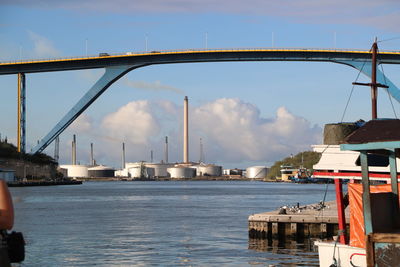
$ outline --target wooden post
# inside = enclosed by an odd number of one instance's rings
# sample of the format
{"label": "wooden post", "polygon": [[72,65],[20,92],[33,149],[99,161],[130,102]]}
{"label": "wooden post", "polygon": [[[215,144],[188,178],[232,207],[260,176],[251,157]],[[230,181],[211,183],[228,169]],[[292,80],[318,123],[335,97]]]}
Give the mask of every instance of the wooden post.
{"label": "wooden post", "polygon": [[376,78],[377,58],[377,52],[378,46],[377,48],[377,43],[376,40],[373,44],[372,49],[372,59],[371,88],[372,115],[372,119],[377,119],[377,85]]}
{"label": "wooden post", "polygon": [[360,150],[360,156],[362,175],[363,193],[362,197],[363,203],[364,229],[366,235],[367,235],[373,232],[372,221],[371,210],[370,189],[369,172],[367,155],[367,151],[362,150],[361,152]]}
{"label": "wooden post", "polygon": [[[327,235],[327,224],[325,223],[321,223],[320,226],[321,235],[324,239]],[[339,239],[342,239],[343,235],[340,235],[341,238]],[[341,240],[340,240],[341,242],[343,241]]]}
{"label": "wooden post", "polygon": [[339,240],[341,244],[345,244],[346,242],[346,225],[345,214],[344,209],[345,209],[344,205],[342,187],[342,183],[341,179],[336,179],[334,180],[335,184],[336,197],[337,207],[338,216],[339,236]]}
{"label": "wooden post", "polygon": [[278,222],[273,222],[272,225],[272,236],[273,238],[277,238],[279,235],[279,227]]}
{"label": "wooden post", "polygon": [[297,223],[292,223],[290,224],[291,232],[292,233],[290,233],[292,237],[295,237],[293,238],[297,237]]}

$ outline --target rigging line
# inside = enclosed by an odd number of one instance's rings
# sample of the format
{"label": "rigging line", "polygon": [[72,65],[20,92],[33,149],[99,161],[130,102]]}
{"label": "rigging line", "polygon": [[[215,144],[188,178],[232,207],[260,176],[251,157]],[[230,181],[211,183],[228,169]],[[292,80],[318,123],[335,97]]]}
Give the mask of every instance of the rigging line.
{"label": "rigging line", "polygon": [[329,181],[328,183],[327,181],[324,194],[323,200],[321,201],[322,207],[318,214],[318,218],[320,215],[322,219],[324,216],[323,212],[324,210],[325,202],[328,189],[329,185]]}
{"label": "rigging line", "polygon": [[390,41],[398,39],[400,39],[400,36],[398,36],[396,37],[390,38],[378,41],[378,43],[383,42]]}
{"label": "rigging line", "polygon": [[[394,106],[392,99],[392,97],[390,93],[389,92],[388,88],[385,88],[385,89],[388,94],[388,95],[392,108],[393,111],[396,119],[398,119]],[[380,64],[383,75],[384,80],[384,84],[387,85],[386,77],[384,72],[383,65],[384,64]]]}
{"label": "rigging line", "polygon": [[[342,123],[346,112],[351,98],[355,87],[354,83],[353,85],[349,96],[344,110],[342,115],[341,120],[340,122]],[[356,76],[356,81],[357,81],[365,65],[366,61],[364,61],[362,66],[358,73],[357,78]]]}

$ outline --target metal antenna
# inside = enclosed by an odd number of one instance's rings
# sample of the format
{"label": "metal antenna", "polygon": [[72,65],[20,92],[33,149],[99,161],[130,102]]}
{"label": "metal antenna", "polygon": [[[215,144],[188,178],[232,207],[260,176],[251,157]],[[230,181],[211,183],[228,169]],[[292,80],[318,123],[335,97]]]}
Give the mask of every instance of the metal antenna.
{"label": "metal antenna", "polygon": [[54,159],[57,163],[59,160],[59,136],[57,136],[55,140],[55,146],[54,155]]}
{"label": "metal antenna", "polygon": [[205,159],[204,158],[204,152],[203,147],[202,138],[200,138],[200,157],[199,161],[200,163],[204,163]]}
{"label": "metal antenna", "polygon": [[125,161],[125,144],[123,141],[122,146],[122,169],[125,169],[125,164],[126,166]]}

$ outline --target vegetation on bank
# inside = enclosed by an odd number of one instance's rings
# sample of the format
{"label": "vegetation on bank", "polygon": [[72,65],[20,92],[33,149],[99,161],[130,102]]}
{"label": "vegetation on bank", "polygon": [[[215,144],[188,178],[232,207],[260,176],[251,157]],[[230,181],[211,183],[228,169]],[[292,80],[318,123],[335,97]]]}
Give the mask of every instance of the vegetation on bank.
{"label": "vegetation on bank", "polygon": [[306,168],[307,169],[312,170],[312,166],[316,164],[319,160],[321,156],[321,153],[310,151],[304,151],[306,152],[301,152],[297,154],[294,156],[287,157],[281,160],[274,163],[274,164],[269,170],[267,177],[267,179],[276,179],[276,177],[280,177],[281,175],[280,171],[282,165],[289,166],[291,166],[296,169],[302,167]]}
{"label": "vegetation on bank", "polygon": [[4,158],[22,160],[42,165],[52,164],[57,166],[57,162],[51,157],[43,153],[37,153],[33,155],[31,154],[26,153],[18,152],[16,147],[12,144],[6,142],[8,141],[0,141],[0,158]]}

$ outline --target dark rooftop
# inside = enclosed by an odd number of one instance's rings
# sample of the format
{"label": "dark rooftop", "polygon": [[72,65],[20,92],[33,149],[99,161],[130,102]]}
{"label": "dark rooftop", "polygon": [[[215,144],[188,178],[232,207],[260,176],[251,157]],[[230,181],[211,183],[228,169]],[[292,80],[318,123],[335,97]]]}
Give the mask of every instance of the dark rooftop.
{"label": "dark rooftop", "polygon": [[343,143],[350,144],[360,144],[372,142],[400,141],[400,119],[377,119],[375,120],[371,120],[366,123],[361,127],[346,137]]}

